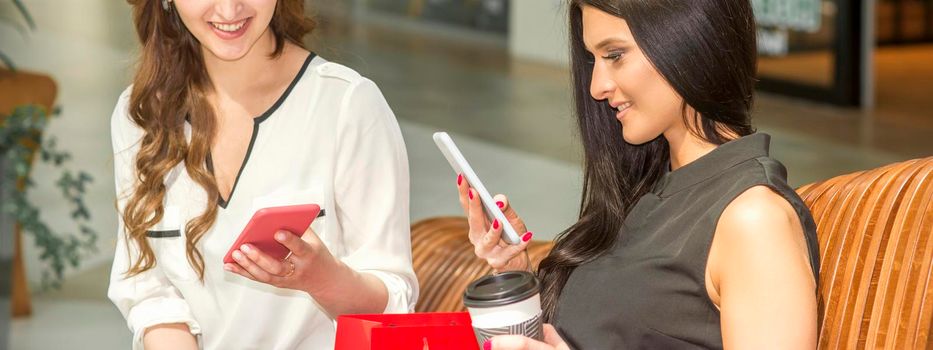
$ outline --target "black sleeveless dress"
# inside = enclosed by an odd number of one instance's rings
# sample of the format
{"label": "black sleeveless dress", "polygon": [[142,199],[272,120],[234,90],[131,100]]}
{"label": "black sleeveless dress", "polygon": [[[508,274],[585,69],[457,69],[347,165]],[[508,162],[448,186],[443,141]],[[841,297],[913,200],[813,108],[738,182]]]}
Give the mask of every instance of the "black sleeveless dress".
{"label": "black sleeveless dress", "polygon": [[691,163],[665,175],[653,191],[643,196],[628,214],[616,245],[603,255],[575,269],[564,288],[553,321],[559,332],[572,347],[580,349],[678,349],[723,348],[719,312],[709,298],[705,284],[705,268],[715,229],[722,212],[736,197],[754,186],[764,185],[783,196],[795,209],[803,227],[814,277],[818,276],[819,259],[816,227],[807,207],[786,181],[786,171],[783,165],[769,157],[770,136],[758,133],[729,142]]}

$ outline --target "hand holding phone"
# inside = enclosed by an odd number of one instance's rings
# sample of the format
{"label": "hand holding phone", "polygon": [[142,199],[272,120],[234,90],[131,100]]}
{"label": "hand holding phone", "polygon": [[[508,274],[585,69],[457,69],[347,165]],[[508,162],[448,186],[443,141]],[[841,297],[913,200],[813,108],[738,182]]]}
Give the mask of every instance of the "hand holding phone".
{"label": "hand holding phone", "polygon": [[523,241],[498,206],[470,165],[460,151],[449,135],[445,132],[438,132],[433,135],[434,141],[453,169],[458,174],[462,174],[466,179],[471,187],[477,192],[489,221],[497,220],[502,226],[503,234],[502,239],[511,244],[519,244]]}
{"label": "hand holding phone", "polygon": [[231,254],[244,244],[250,244],[266,254],[276,259],[283,260],[288,256],[289,250],[274,239],[274,234],[279,231],[286,231],[300,237],[310,226],[313,221],[318,217],[324,216],[324,211],[316,204],[297,205],[265,208],[255,213],[228,251],[223,259],[224,263],[236,263]]}

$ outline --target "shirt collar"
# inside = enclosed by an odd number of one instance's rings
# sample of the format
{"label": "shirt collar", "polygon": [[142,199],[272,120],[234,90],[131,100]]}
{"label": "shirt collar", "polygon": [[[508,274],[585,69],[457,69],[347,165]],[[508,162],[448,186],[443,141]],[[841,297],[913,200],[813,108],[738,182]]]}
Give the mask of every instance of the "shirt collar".
{"label": "shirt collar", "polygon": [[675,193],[693,186],[722,173],[735,166],[752,159],[769,156],[770,135],[763,133],[756,133],[730,141],[719,146],[712,151],[676,170],[667,172],[657,183],[653,192],[661,197],[669,197]]}

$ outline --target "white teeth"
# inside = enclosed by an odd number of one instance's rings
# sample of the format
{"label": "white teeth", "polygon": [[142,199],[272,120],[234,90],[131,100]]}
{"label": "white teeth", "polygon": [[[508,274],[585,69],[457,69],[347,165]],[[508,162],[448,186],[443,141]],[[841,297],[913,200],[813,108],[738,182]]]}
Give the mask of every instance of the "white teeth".
{"label": "white teeth", "polygon": [[617,107],[617,110],[622,111],[630,107],[631,107],[632,103],[631,102],[627,102]]}
{"label": "white teeth", "polygon": [[222,31],[229,32],[234,32],[242,28],[243,26],[246,22],[246,19],[235,24],[222,24],[211,22],[210,23],[216,28]]}

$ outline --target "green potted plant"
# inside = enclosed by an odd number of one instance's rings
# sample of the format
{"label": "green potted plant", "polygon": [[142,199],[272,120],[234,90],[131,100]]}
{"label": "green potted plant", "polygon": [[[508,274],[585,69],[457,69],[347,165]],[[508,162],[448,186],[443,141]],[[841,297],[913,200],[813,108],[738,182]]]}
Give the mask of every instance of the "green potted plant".
{"label": "green potted plant", "polygon": [[[84,202],[85,189],[92,180],[88,174],[82,171],[74,171],[66,167],[71,156],[68,152],[57,149],[55,138],[45,138],[43,132],[51,118],[59,114],[59,110],[53,107],[57,91],[54,81],[46,75],[18,70],[0,46],[0,100],[0,184],[3,188],[0,204],[0,214],[15,221],[13,232],[2,232],[3,236],[13,233],[16,237],[11,300],[14,315],[28,315],[31,311],[22,253],[22,232],[31,235],[40,254],[42,274],[41,289],[60,287],[66,267],[77,267],[85,255],[95,250],[97,234],[88,224],[91,215]],[[35,186],[29,175],[36,154],[42,162],[49,164],[54,171],[60,172],[56,186],[60,189],[63,199],[72,205],[71,218],[77,229],[78,234],[65,234],[51,229],[41,214],[41,209],[29,200],[28,191]],[[25,27],[11,16],[1,16],[13,24],[24,33],[36,27],[25,5],[19,0],[11,0],[12,5],[25,23]],[[1,231],[12,227],[0,227]]]}

